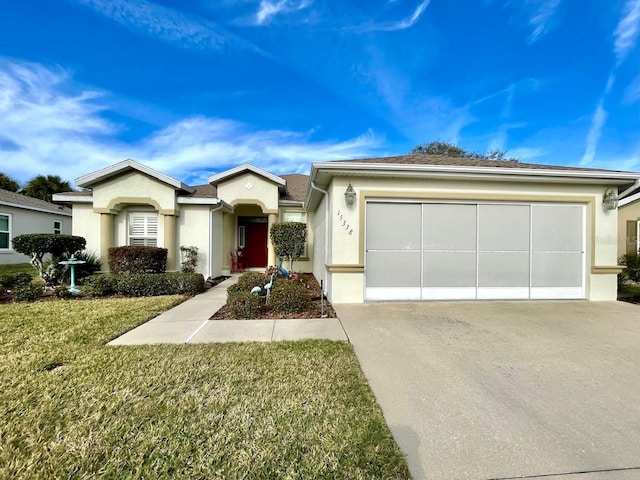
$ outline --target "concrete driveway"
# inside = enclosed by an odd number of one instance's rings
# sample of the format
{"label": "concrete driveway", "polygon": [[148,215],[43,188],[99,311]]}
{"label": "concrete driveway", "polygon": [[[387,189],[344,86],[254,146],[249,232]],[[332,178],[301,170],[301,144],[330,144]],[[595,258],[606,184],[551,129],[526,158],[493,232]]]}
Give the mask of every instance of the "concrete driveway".
{"label": "concrete driveway", "polygon": [[416,479],[482,479],[543,478],[580,480],[640,478],[640,306],[616,302],[486,302],[384,303],[334,306],[354,347],[363,369]]}

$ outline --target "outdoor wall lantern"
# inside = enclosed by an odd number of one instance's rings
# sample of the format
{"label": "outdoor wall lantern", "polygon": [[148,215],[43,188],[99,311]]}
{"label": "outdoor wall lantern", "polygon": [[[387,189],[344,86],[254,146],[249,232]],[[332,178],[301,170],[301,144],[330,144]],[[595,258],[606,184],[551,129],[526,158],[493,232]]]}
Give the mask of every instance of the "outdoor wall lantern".
{"label": "outdoor wall lantern", "polygon": [[356,201],[356,193],[353,187],[349,181],[349,183],[345,192],[345,201],[347,206],[351,207],[355,205]]}
{"label": "outdoor wall lantern", "polygon": [[611,211],[617,208],[618,204],[618,194],[617,189],[613,188],[608,188],[605,192],[603,198],[603,208],[605,212]]}

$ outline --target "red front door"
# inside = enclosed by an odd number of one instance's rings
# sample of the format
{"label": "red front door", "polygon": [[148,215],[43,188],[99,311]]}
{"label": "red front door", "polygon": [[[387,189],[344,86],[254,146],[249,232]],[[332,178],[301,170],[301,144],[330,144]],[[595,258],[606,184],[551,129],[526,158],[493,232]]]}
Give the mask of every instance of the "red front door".
{"label": "red front door", "polygon": [[239,222],[239,226],[243,226],[245,230],[245,246],[242,252],[242,260],[245,268],[258,267],[262,268],[267,266],[268,257],[267,250],[267,237],[268,227],[267,223],[245,222]]}

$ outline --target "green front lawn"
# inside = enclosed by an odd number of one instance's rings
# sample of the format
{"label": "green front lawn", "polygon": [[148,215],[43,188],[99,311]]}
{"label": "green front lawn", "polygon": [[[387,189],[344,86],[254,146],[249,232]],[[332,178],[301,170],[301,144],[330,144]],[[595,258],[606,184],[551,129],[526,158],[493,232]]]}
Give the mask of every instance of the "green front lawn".
{"label": "green front lawn", "polygon": [[5,274],[24,273],[28,273],[33,276],[37,276],[37,272],[35,268],[31,264],[27,263],[23,263],[19,264],[0,264],[0,275]]}
{"label": "green front lawn", "polygon": [[350,345],[340,342],[318,341],[209,345],[109,347],[104,343],[183,299],[179,296],[166,297],[44,302],[0,305],[0,479],[18,478],[41,479],[66,478],[218,478],[230,479],[319,478],[398,479],[409,478],[405,461],[391,436]]}

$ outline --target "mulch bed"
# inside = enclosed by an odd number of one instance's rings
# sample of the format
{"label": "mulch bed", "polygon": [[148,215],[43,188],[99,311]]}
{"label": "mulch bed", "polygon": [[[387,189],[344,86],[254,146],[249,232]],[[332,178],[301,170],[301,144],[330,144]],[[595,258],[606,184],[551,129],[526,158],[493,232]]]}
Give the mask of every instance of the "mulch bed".
{"label": "mulch bed", "polygon": [[[337,316],[334,309],[326,298],[324,300],[324,307],[323,314],[321,314],[321,288],[315,277],[310,273],[301,274],[304,281],[312,292],[313,297],[311,307],[309,310],[303,312],[288,314],[267,310],[261,315],[261,319],[288,319],[311,318],[336,318]],[[209,320],[246,320],[241,318],[236,318],[225,305],[212,316]]]}

